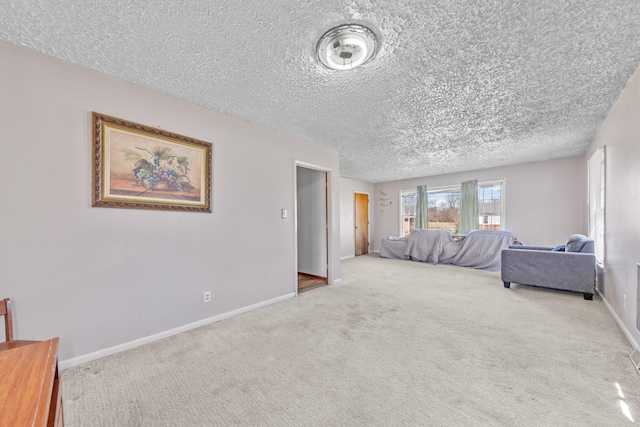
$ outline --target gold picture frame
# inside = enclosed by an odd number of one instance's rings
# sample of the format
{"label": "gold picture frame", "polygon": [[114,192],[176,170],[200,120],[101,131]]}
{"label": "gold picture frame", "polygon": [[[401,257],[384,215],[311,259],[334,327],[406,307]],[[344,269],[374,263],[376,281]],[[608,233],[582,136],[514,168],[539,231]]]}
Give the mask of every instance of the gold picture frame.
{"label": "gold picture frame", "polygon": [[92,175],[93,179],[92,206],[100,207],[163,210],[197,212],[212,212],[211,190],[212,186],[212,158],[213,144],[203,141],[125,120],[98,113],[92,111],[93,133],[93,152]]}

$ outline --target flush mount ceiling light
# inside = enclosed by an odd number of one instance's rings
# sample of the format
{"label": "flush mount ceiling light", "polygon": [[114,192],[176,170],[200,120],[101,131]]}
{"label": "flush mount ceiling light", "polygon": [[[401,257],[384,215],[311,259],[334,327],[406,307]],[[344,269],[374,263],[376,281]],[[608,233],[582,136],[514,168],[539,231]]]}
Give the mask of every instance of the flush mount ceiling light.
{"label": "flush mount ceiling light", "polygon": [[355,24],[346,24],[331,29],[324,34],[318,42],[317,47],[318,58],[322,64],[331,69],[340,70],[345,70],[357,67],[365,63],[374,56],[377,48],[376,36],[369,28]]}

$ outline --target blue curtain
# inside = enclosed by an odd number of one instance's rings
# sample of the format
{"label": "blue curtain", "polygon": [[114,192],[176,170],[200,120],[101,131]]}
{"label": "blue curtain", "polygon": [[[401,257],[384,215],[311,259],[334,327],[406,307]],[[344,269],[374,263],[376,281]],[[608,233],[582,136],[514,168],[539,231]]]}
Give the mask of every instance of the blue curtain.
{"label": "blue curtain", "polygon": [[419,185],[417,188],[416,219],[415,229],[427,229],[428,225],[428,219],[427,186],[425,185]]}
{"label": "blue curtain", "polygon": [[458,230],[458,234],[466,234],[473,230],[477,229],[479,225],[478,210],[478,203],[477,180],[471,180],[462,183],[461,188],[461,199],[460,218]]}

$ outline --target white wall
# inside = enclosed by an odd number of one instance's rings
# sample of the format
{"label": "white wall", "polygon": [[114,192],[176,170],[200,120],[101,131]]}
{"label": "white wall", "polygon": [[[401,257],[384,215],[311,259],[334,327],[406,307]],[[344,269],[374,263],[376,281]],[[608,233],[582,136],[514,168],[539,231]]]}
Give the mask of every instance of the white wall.
{"label": "white wall", "polygon": [[[637,286],[638,280],[637,264],[640,260],[640,74],[639,67],[629,81],[598,131],[597,135],[586,154],[585,159],[589,159],[598,147],[606,146],[605,182],[606,188],[604,283],[603,297],[613,310],[627,337],[637,346],[640,341],[640,321],[637,317],[639,295]],[[627,295],[627,307],[624,307],[624,295]]]}
{"label": "white wall", "polygon": [[540,162],[534,162],[510,166],[381,183],[375,185],[374,206],[376,219],[374,248],[379,251],[382,238],[400,235],[400,191],[414,189],[421,183],[433,188],[460,184],[465,180],[476,179],[480,182],[485,182],[505,179],[504,195],[506,202],[503,228],[514,233],[524,244],[550,246],[563,244],[571,233],[587,233],[584,221],[586,208],[585,195],[586,188],[584,159],[581,155]]}
{"label": "white wall", "polygon": [[340,178],[340,221],[341,227],[340,236],[341,250],[340,254],[342,258],[347,258],[355,256],[355,193],[365,193],[369,195],[369,233],[370,251],[373,250],[375,217],[374,208],[374,184],[345,178]]}
{"label": "white wall", "polygon": [[[35,339],[61,338],[60,360],[71,359],[256,304],[294,294],[296,283],[294,216],[281,220],[280,209],[294,210],[295,160],[321,165],[331,171],[331,282],[340,280],[339,211],[339,161],[337,153],[99,73],[8,44],[0,43],[0,147],[0,198],[2,206],[0,257],[0,296],[13,298],[16,339]],[[91,110],[214,143],[213,180],[213,213],[190,213],[91,207]],[[212,302],[203,304],[203,291],[212,291]]]}

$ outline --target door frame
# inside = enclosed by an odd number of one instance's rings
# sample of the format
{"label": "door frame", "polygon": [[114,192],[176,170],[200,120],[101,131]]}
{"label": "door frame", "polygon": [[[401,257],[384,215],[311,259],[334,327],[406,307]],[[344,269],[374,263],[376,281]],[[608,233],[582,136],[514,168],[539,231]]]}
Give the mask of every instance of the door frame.
{"label": "door frame", "polygon": [[333,215],[334,209],[333,196],[335,191],[332,185],[333,173],[333,169],[319,165],[297,160],[294,159],[293,166],[293,193],[294,201],[293,205],[294,219],[294,231],[293,248],[294,262],[293,269],[294,285],[294,290],[296,297],[298,294],[298,211],[297,206],[298,202],[297,193],[298,189],[297,176],[297,168],[301,167],[326,173],[326,192],[327,226],[326,240],[327,248],[327,285],[334,284],[334,276],[335,274],[333,264],[333,237],[335,224]]}
{"label": "door frame", "polygon": [[371,253],[371,238],[370,240],[371,232],[370,226],[371,220],[371,196],[369,192],[359,191],[354,191],[353,198],[353,220],[354,246],[354,258],[355,256],[355,248],[357,243],[356,232],[357,213],[356,210],[356,202],[355,200],[356,194],[363,194],[367,195],[368,204],[367,207],[367,235],[368,253]]}

